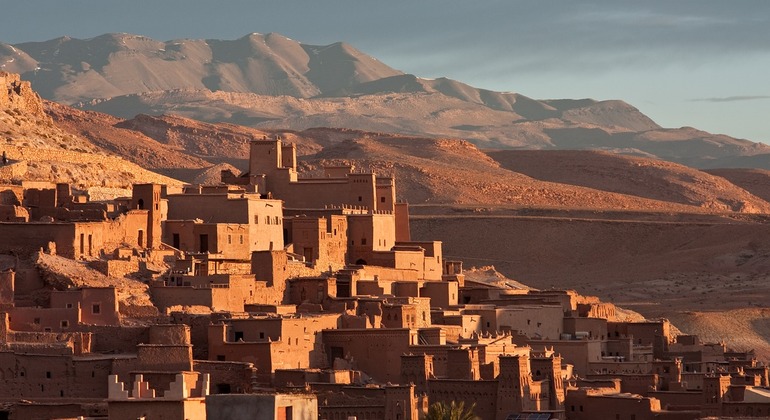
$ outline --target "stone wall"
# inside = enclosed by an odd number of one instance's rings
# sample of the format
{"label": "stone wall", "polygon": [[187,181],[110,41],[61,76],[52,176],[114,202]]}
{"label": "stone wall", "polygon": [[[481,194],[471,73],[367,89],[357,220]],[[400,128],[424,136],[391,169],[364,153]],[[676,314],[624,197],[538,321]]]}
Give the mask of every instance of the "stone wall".
{"label": "stone wall", "polygon": [[30,82],[21,80],[19,74],[0,72],[0,110],[17,110],[40,117],[46,117],[44,111],[41,98],[34,91],[31,87]]}

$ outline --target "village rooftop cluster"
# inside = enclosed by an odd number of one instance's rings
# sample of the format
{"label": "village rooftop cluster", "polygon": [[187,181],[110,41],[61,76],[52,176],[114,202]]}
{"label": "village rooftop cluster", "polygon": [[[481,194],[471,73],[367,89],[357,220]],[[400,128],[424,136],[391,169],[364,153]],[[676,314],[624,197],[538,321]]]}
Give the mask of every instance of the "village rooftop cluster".
{"label": "village rooftop cluster", "polygon": [[[65,185],[22,184],[0,186],[0,248],[8,255],[39,260],[36,267],[17,266],[0,274],[0,418],[220,419],[243,418],[298,419],[420,419],[430,404],[463,400],[481,419],[694,419],[706,416],[770,416],[769,370],[749,353],[728,351],[723,343],[701,343],[697,336],[675,335],[668,320],[621,321],[614,306],[569,290],[525,290],[465,279],[461,261],[445,260],[440,241],[411,241],[408,205],[396,201],[396,180],[346,166],[326,168],[323,178],[303,178],[298,175],[296,147],[276,137],[251,141],[248,171],[240,176],[225,170],[220,186],[189,185],[177,190],[157,184],[134,185],[131,197],[94,202]],[[39,266],[52,258],[65,258],[94,268],[110,278],[138,278],[147,283],[152,307],[124,304],[119,286],[73,285]]]}

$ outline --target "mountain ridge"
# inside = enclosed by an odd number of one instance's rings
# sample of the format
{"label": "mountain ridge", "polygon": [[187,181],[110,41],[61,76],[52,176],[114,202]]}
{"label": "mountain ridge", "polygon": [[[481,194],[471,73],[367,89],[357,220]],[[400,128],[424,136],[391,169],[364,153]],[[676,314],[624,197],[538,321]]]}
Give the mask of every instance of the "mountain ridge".
{"label": "mountain ridge", "polygon": [[39,42],[0,45],[0,68],[15,68],[44,98],[129,119],[138,114],[175,114],[209,123],[228,122],[265,130],[286,129],[302,130],[317,127],[351,128],[371,132],[390,132],[413,136],[461,138],[487,149],[595,149],[618,153],[656,157],[695,167],[744,166],[770,169],[770,146],[687,128],[663,128],[633,106],[620,100],[566,99],[537,100],[517,93],[485,90],[449,78],[426,79],[397,70],[343,42],[326,45],[305,44],[275,33],[249,34],[234,40],[190,39],[158,41],[142,35],[106,34],[83,40],[67,37]]}

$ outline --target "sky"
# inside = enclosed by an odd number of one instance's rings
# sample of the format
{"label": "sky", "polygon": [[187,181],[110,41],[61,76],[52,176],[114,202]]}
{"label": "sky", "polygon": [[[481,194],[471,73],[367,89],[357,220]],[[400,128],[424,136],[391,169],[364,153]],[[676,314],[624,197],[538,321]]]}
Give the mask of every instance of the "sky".
{"label": "sky", "polygon": [[427,78],[448,77],[479,87],[498,91],[515,92],[537,99],[568,98],[621,99],[636,107],[664,127],[688,126],[770,144],[770,0],[682,0],[608,1],[492,0],[475,2],[450,0],[325,0],[321,1],[275,0],[151,0],[9,0],[0,16],[0,42],[11,43],[46,40],[66,35],[77,38],[88,38],[111,32],[127,32],[164,40],[187,38],[235,39],[253,32],[276,32],[307,44],[323,45],[343,41],[399,70]]}

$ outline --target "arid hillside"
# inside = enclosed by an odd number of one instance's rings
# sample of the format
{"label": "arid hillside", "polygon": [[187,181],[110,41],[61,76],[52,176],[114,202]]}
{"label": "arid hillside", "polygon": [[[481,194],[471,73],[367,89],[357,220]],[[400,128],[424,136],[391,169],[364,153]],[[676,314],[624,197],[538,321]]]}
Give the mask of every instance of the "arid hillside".
{"label": "arid hillside", "polygon": [[2,167],[2,182],[32,180],[36,181],[67,182],[78,188],[85,189],[93,187],[122,188],[138,182],[160,182],[172,185],[180,184],[177,180],[159,175],[121,158],[106,152],[83,137],[65,130],[56,125],[50,117],[44,113],[44,106],[40,98],[31,88],[28,82],[20,81],[18,75],[0,72],[0,135],[0,147],[10,161]]}
{"label": "arid hillside", "polygon": [[730,169],[712,169],[704,171],[710,174],[721,177],[759,197],[766,201],[770,200],[770,171],[761,169],[750,169],[746,168],[742,169],[736,168]]}
{"label": "arid hillside", "polygon": [[12,45],[0,44],[0,60],[10,70],[18,72],[48,99],[129,119],[139,114],[172,114],[208,122],[227,122],[261,129],[302,130],[317,127],[331,127],[419,136],[465,139],[483,148],[536,149],[597,149],[626,154],[656,157],[698,167],[754,166],[770,169],[770,146],[688,128],[663,129],[633,106],[618,100],[567,99],[537,100],[515,93],[504,93],[481,89],[448,78],[426,79],[396,70],[344,43],[319,46],[304,44],[277,34],[250,34],[235,40],[189,39],[158,41],[142,36],[120,33],[85,39],[64,38]]}
{"label": "arid hillside", "polygon": [[[770,246],[766,239],[770,233],[770,226],[765,217],[739,220],[714,216],[644,214],[631,212],[582,214],[575,212],[524,215],[498,210],[481,213],[458,214],[450,210],[442,214],[420,215],[412,217],[412,236],[418,240],[433,239],[444,241],[445,258],[459,259],[469,266],[494,265],[503,275],[535,288],[573,288],[582,294],[594,295],[640,313],[649,318],[670,317],[683,332],[690,332],[691,321],[690,312],[706,312],[708,316],[728,316],[733,311],[745,308],[765,307],[769,297]],[[720,335],[738,347],[759,335],[743,336],[738,332],[755,327],[749,323],[731,335],[728,325],[707,336]],[[760,333],[763,354],[770,356],[770,341]]]}
{"label": "arid hillside", "polygon": [[587,151],[496,151],[487,153],[505,168],[541,180],[592,188],[658,200],[697,206],[722,211],[744,211],[767,214],[770,210],[766,204],[767,195],[757,197],[726,176],[720,176],[720,171],[715,171],[711,174],[678,164],[660,160],[620,155],[603,152]]}
{"label": "arid hillside", "polygon": [[[397,197],[413,204],[472,205],[502,205],[518,207],[532,207],[694,212],[731,211],[756,213],[770,210],[770,205],[721,178],[682,166],[647,158],[622,158],[607,154],[578,153],[580,163],[568,168],[560,162],[566,152],[550,151],[537,152],[507,151],[487,155],[468,141],[367,132],[346,129],[262,130],[222,123],[210,124],[176,116],[138,116],[128,121],[97,112],[83,111],[53,103],[47,103],[47,111],[59,126],[133,162],[189,182],[200,181],[215,183],[219,182],[218,172],[230,165],[245,171],[249,140],[277,135],[298,145],[299,169],[303,176],[320,175],[323,165],[346,163],[382,174],[395,175],[398,180]],[[546,177],[507,165],[509,161],[532,160],[532,156],[542,156],[540,165],[555,174],[562,170],[563,177]],[[599,157],[608,161],[604,173],[588,170],[600,164]],[[634,174],[622,187],[618,185],[618,175],[622,173]]]}

